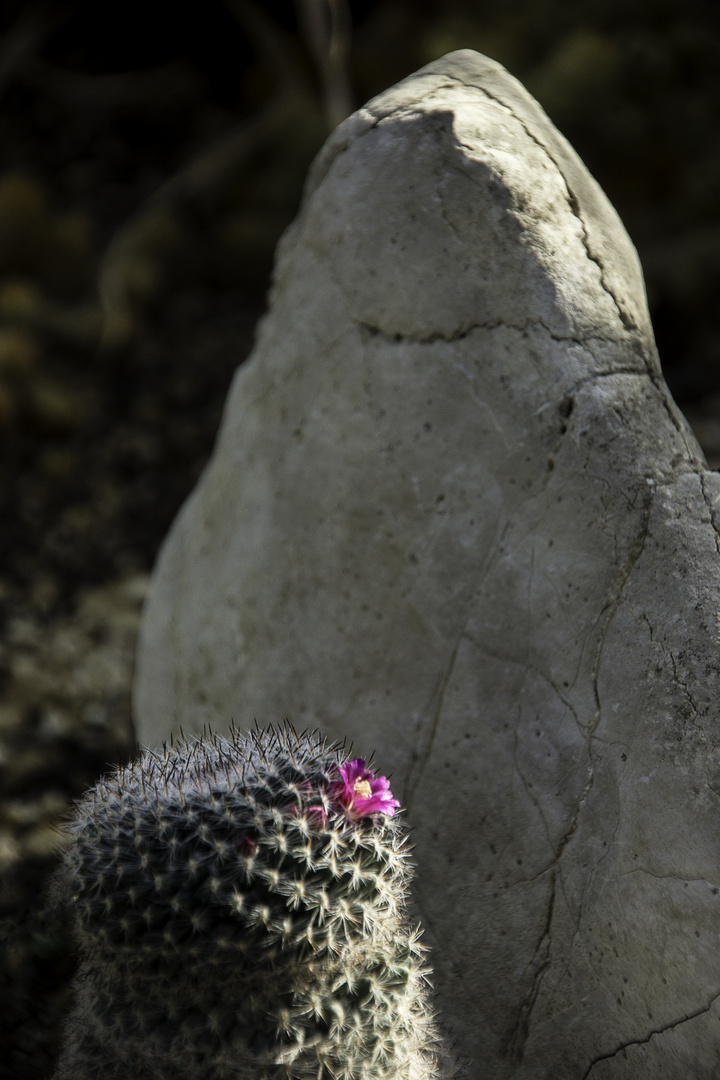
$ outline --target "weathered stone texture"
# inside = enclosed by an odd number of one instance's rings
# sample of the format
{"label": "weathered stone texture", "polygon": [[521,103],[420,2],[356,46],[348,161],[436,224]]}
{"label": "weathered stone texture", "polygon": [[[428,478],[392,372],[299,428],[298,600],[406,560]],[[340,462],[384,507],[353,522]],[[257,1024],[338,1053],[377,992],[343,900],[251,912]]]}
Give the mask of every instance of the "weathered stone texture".
{"label": "weathered stone texture", "polygon": [[280,245],[270,308],[252,356],[236,375],[214,457],[170,534],[155,572],[138,661],[136,711],[139,739],[152,745],[174,730],[289,719],[354,739],[358,752],[376,748],[416,831],[419,906],[431,940],[440,1004],[479,1080],[671,1080],[720,1076],[720,778],[717,689],[720,487],[662,382],[637,257],[613,209],[577,157],[521,86],[498,65],[469,51],[439,60],[372,101],[335,131],[313,167],[300,215]]}

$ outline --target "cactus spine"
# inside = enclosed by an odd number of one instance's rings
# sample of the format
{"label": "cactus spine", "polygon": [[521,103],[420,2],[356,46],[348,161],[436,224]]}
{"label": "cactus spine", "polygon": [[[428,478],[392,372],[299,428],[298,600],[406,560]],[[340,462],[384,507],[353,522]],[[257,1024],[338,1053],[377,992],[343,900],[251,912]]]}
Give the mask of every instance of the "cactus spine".
{"label": "cactus spine", "polygon": [[225,739],[212,736],[167,747],[161,756],[150,753],[101,782],[82,799],[70,824],[64,874],[81,960],[74,1007],[55,1080],[170,1080],[427,1080],[446,1075],[430,1005],[423,945],[405,907],[411,868],[406,834],[385,778],[375,778],[363,761],[344,762],[341,746],[329,746],[316,734],[298,735],[289,726]]}

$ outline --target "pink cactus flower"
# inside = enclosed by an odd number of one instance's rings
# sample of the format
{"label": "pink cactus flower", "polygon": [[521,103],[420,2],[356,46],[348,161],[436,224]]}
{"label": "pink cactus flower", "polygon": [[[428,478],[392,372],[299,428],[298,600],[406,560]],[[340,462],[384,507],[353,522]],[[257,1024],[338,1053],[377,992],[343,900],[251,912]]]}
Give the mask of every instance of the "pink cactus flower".
{"label": "pink cactus flower", "polygon": [[378,813],[393,816],[400,803],[393,797],[388,780],[384,775],[376,778],[363,759],[357,758],[339,765],[341,777],[333,792],[334,799],[344,808],[349,818],[356,820]]}

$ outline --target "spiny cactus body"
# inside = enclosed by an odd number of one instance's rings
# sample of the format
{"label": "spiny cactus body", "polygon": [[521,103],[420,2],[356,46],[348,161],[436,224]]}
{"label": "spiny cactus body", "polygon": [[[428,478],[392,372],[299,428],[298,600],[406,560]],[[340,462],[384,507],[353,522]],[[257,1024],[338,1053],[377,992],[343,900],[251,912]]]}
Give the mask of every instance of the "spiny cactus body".
{"label": "spiny cactus body", "polygon": [[329,746],[316,734],[298,735],[288,726],[226,740],[212,736],[166,748],[162,756],[146,752],[140,760],[99,783],[80,803],[70,825],[65,877],[81,959],[76,998],[55,1080],[171,1080],[423,1080],[450,1075],[441,1061],[418,930],[404,910],[410,873],[407,835],[384,777],[376,779],[362,760],[344,761],[341,746]]}

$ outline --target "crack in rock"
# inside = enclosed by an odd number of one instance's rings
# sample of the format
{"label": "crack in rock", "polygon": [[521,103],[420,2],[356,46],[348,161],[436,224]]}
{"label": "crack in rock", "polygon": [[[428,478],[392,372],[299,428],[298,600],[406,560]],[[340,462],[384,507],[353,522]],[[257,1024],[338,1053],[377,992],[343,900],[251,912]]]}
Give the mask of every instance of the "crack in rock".
{"label": "crack in rock", "polygon": [[695,1011],[686,1015],[659,1028],[651,1030],[647,1035],[641,1038],[626,1041],[614,1050],[598,1056],[592,1061],[580,1080],[587,1080],[595,1067],[602,1062],[610,1060],[632,1047],[645,1045],[655,1037],[662,1035],[709,1012],[720,996],[720,992],[717,992],[708,1003]]}
{"label": "crack in rock", "polygon": [[696,719],[699,714],[698,706],[693,696],[687,683],[682,679],[678,673],[676,656],[671,652],[669,654],[673,670],[673,675],[676,685],[680,687],[684,694]]}
{"label": "crack in rock", "polygon": [[612,593],[598,618],[596,625],[604,618],[605,620],[601,631],[592,672],[592,687],[596,708],[591,734],[597,726],[601,713],[601,704],[598,686],[600,667],[607,635],[622,598],[623,593],[633,569],[643,552],[648,538],[653,496],[652,488],[648,486],[643,490],[647,493],[645,505],[642,507],[640,527],[623,566],[619,570]]}
{"label": "crack in rock", "polygon": [[[588,768],[586,784],[578,802],[573,819],[558,845],[553,862],[551,888],[546,920],[533,956],[533,965],[542,956],[534,975],[532,986],[521,1007],[517,1021],[507,1041],[507,1052],[512,1064],[520,1064],[529,1033],[532,1012],[537,999],[544,974],[550,962],[550,942],[557,883],[562,856],[576,832],[579,825],[581,813],[594,784],[594,766],[592,752],[592,729],[588,734]],[[612,595],[600,616],[606,615],[599,642],[592,674],[592,684],[596,707],[593,729],[599,721],[601,709],[598,682],[602,653],[609,629],[633,569],[644,550],[648,535],[652,496],[651,491],[643,508],[640,527],[623,566],[619,570]]]}
{"label": "crack in rock", "polygon": [[[423,335],[388,331],[377,325],[361,319],[351,320],[362,330],[373,336],[379,336],[392,343],[433,344],[439,341],[452,343],[466,338],[477,330],[491,331],[501,328],[524,334],[536,329],[544,331],[551,340],[562,343],[574,344],[591,352],[589,345],[595,342],[603,344],[618,344],[618,338],[611,336],[591,335],[581,338],[571,335],[558,335],[551,330],[542,319],[527,320],[524,324],[515,324],[502,320],[495,320],[487,322],[474,322],[450,332],[436,331]],[[646,375],[646,369],[628,368],[619,368],[612,371],[603,372],[602,375],[621,374]]]}
{"label": "crack in rock", "polygon": [[555,864],[551,871],[550,895],[548,900],[545,923],[530,965],[536,967],[531,988],[520,1008],[518,1019],[506,1041],[504,1049],[508,1059],[513,1066],[521,1064],[529,1032],[531,1015],[539,993],[544,974],[550,963],[551,930],[556,894],[556,883],[558,868]]}
{"label": "crack in rock", "polygon": [[707,489],[705,474],[700,471],[699,476],[702,495],[708,510],[710,524],[714,532],[716,550],[720,555],[720,528],[716,520],[716,511],[711,503],[711,499]]}
{"label": "crack in rock", "polygon": [[634,867],[619,875],[619,878],[628,877],[637,874],[645,875],[659,881],[669,880],[678,882],[684,885],[692,883],[697,884],[701,883],[706,885],[717,892],[720,891],[720,886],[719,884],[704,877],[687,877],[677,874],[668,873],[658,874],[644,867]]}
{"label": "crack in rock", "polygon": [[547,907],[545,923],[533,956],[532,965],[541,957],[535,972],[531,988],[521,1006],[517,1020],[505,1043],[506,1052],[512,1064],[521,1064],[530,1028],[531,1016],[538,997],[543,977],[550,963],[552,923],[555,908],[556,892],[562,856],[578,828],[580,816],[594,783],[593,764],[589,741],[588,746],[589,759],[587,780],[578,802],[573,819],[558,845],[551,867],[545,869],[551,869],[551,889]]}
{"label": "crack in rock", "polygon": [[506,102],[494,95],[484,87],[474,87],[481,90],[488,99],[493,101],[516,119],[529,138],[544,152],[555,167],[565,186],[568,205],[580,228],[582,242],[589,260],[597,267],[602,288],[612,301],[623,327],[628,331],[638,330],[637,326],[622,306],[607,281],[604,267],[599,255],[592,250],[586,224],[581,213],[579,200],[559,162],[549,147],[528,126],[524,119],[515,112]]}
{"label": "crack in rock", "polygon": [[411,772],[414,765],[417,774],[414,783],[408,779],[407,788],[404,798],[405,807],[409,812],[414,795],[431,755],[433,746],[440,720],[446,691],[456,662],[458,652],[464,633],[464,626],[458,636],[445,670],[437,681],[434,693],[435,700],[427,743],[422,756],[413,756],[411,763]]}

